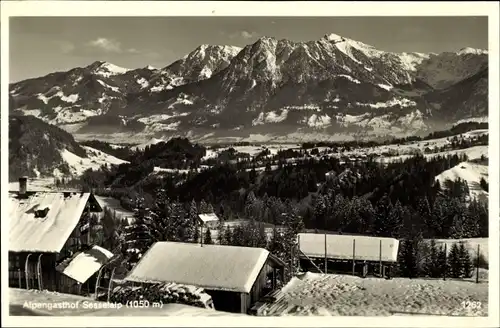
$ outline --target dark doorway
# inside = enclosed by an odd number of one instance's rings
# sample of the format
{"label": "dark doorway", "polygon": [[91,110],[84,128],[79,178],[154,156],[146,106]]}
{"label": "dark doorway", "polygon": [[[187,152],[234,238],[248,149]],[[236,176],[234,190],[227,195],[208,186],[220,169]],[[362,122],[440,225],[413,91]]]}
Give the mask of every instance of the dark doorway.
{"label": "dark doorway", "polygon": [[222,311],[236,313],[241,313],[241,298],[240,293],[234,292],[220,291],[208,290],[204,291],[211,296],[213,301],[214,306],[217,311]]}

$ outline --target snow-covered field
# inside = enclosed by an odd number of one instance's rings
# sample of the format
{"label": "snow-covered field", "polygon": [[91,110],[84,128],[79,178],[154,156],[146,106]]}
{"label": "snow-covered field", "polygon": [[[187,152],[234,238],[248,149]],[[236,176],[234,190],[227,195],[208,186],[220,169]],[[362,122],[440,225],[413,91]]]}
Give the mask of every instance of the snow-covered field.
{"label": "snow-covered field", "polygon": [[[450,141],[453,137],[443,138],[412,142],[405,144],[394,144],[365,148],[355,149],[351,151],[345,151],[338,153],[330,153],[329,156],[340,156],[379,155],[378,161],[385,162],[389,162],[408,158],[418,153],[423,153],[427,150],[431,150],[450,145]],[[236,151],[250,154],[252,157],[267,148],[273,156],[280,150],[292,149],[297,150],[301,149],[301,145],[297,144],[268,144],[264,145],[240,146],[233,147]],[[471,159],[476,159],[482,156],[488,157],[488,146],[476,146],[465,149],[455,150],[451,150],[435,153],[428,153],[423,156],[430,158],[441,155],[442,156],[456,154],[466,154]],[[488,129],[475,130],[459,135],[461,139],[468,140],[472,138],[488,134]],[[208,149],[205,158],[214,158],[221,152],[230,147],[223,147],[216,150]],[[318,147],[319,152],[328,151],[328,147]]]}
{"label": "snow-covered field", "polygon": [[[165,304],[160,308],[151,306],[148,308],[128,308],[124,306],[119,308],[113,303],[99,302],[87,297],[75,295],[43,291],[9,288],[9,304],[11,316],[17,315],[60,316],[186,316],[190,317],[195,316],[244,316],[241,314],[236,314],[195,307],[181,304]],[[29,302],[43,308],[29,308]],[[67,308],[55,308],[55,306],[63,307],[65,303]],[[49,304],[53,305],[52,309],[47,308]]]}
{"label": "snow-covered field", "polygon": [[[461,155],[466,154],[469,160],[480,159],[483,155],[486,159],[488,156],[488,146],[475,146],[470,148],[455,150],[450,150],[441,152],[424,154],[423,156],[428,159],[433,158],[440,156]],[[383,156],[376,159],[378,162],[388,163],[396,161],[405,160],[410,158],[415,155],[410,153],[411,154],[406,154],[394,156],[385,157]]]}
{"label": "snow-covered field", "polygon": [[[283,289],[283,297],[272,305],[266,305],[267,315],[330,315],[363,316],[413,315],[488,316],[488,284],[455,280],[395,278],[388,280],[377,278],[363,278],[346,275],[318,274],[309,272],[301,276],[293,278]],[[465,308],[462,301],[480,302],[481,306],[477,309]]]}
{"label": "snow-covered field", "polygon": [[82,147],[86,150],[88,157],[86,158],[74,154],[67,150],[63,150],[61,154],[63,158],[69,166],[72,174],[76,176],[80,175],[88,169],[99,169],[103,165],[117,165],[127,163],[127,161],[122,160],[111,155],[105,153],[99,150],[86,146]]}
{"label": "snow-covered field", "polygon": [[[280,150],[295,149],[300,149],[301,146],[297,144],[287,144],[289,145],[281,144],[267,144],[265,145],[241,146],[235,146],[231,148],[235,149],[238,153],[244,153],[248,154],[252,157],[254,157],[261,152],[266,149],[268,149],[271,155],[276,155]],[[232,147],[223,147],[214,149],[209,147],[204,158],[202,159],[216,158],[221,152],[230,148]]]}
{"label": "snow-covered field", "polygon": [[[65,149],[61,151],[61,156],[68,165],[72,176],[79,176],[89,169],[97,170],[103,165],[117,165],[128,162],[88,146],[83,146],[87,153],[87,157],[81,157]],[[46,177],[30,178],[28,182],[28,189],[34,191],[45,191],[56,190],[55,183],[55,177],[61,177],[64,175],[56,168],[53,173],[53,177]],[[19,182],[9,182],[9,191],[15,191],[19,190]]]}
{"label": "snow-covered field", "polygon": [[488,183],[488,166],[480,164],[468,162],[462,162],[454,167],[443,172],[437,176],[436,175],[436,180],[439,180],[442,186],[444,181],[449,179],[453,181],[459,178],[466,181],[469,187],[470,194],[471,198],[475,198],[479,200],[488,200],[488,192],[481,188],[480,183],[481,177]]}

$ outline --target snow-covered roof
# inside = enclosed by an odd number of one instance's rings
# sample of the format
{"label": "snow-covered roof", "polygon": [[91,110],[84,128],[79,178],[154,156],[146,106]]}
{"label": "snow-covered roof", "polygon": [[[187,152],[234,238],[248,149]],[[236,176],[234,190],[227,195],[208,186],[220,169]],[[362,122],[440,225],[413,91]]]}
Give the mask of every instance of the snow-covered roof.
{"label": "snow-covered roof", "polygon": [[65,263],[57,267],[57,270],[69,277],[81,283],[85,283],[88,279],[104,265],[113,257],[113,253],[99,246],[94,245],[92,248],[77,253],[70,259],[69,263]]}
{"label": "snow-covered roof", "polygon": [[[396,262],[397,258],[399,243],[398,239],[366,236],[344,235],[340,235],[326,234],[327,258],[340,259],[346,259],[351,260],[353,257],[353,244],[355,244],[354,251],[355,260],[379,261],[380,257],[380,242],[381,244],[381,259],[385,262]],[[325,234],[303,233],[299,233],[300,250],[309,257],[325,257]]]}
{"label": "snow-covered roof", "polygon": [[214,245],[203,245],[191,243],[157,242],[150,248],[124,280],[136,282],[172,282],[185,285],[192,285],[211,290],[219,290],[249,293],[262,268],[266,262],[270,254],[267,250],[260,248]]}
{"label": "snow-covered roof", "polygon": [[[100,211],[100,207],[94,197],[89,193],[65,192],[37,192],[29,194],[27,198],[20,198],[17,193],[9,193],[9,251],[16,252],[60,252],[69,237],[77,225],[90,198],[96,203]],[[35,211],[44,209],[48,209],[44,217],[36,217]]]}
{"label": "snow-covered roof", "polygon": [[203,223],[212,222],[220,221],[219,220],[219,219],[215,213],[207,213],[205,214],[199,214],[198,216]]}

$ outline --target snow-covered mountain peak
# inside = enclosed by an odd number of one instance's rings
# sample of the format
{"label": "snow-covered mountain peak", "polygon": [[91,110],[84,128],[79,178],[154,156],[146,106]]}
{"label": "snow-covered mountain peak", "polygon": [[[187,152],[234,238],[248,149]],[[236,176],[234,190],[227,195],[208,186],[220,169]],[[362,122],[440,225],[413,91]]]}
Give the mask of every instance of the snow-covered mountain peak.
{"label": "snow-covered mountain peak", "polygon": [[97,61],[95,62],[88,67],[92,69],[92,73],[103,76],[104,77],[109,77],[111,76],[124,74],[131,70],[131,69],[121,67],[108,62],[102,61]]}
{"label": "snow-covered mountain peak", "polygon": [[479,49],[468,47],[466,47],[461,49],[456,53],[459,55],[474,54],[479,55],[484,54],[488,54],[488,51],[483,49]]}
{"label": "snow-covered mountain peak", "polygon": [[267,36],[263,36],[257,40],[254,44],[254,45],[263,46],[270,47],[268,46],[274,47],[277,45],[278,41],[276,38]]}
{"label": "snow-covered mountain peak", "polygon": [[350,57],[355,61],[358,62],[358,61],[352,53],[353,49],[362,53],[369,58],[378,58],[387,53],[386,52],[378,50],[372,46],[355,40],[344,37],[334,33],[331,33],[324,36],[323,39],[324,40],[331,44],[336,48]]}
{"label": "snow-covered mountain peak", "polygon": [[324,39],[331,41],[336,41],[347,40],[347,38],[345,38],[339,35],[334,33],[329,33],[331,34],[326,34],[324,37]]}
{"label": "snow-covered mountain peak", "polygon": [[184,59],[196,57],[200,57],[202,58],[206,56],[206,55],[210,55],[215,53],[219,53],[222,55],[226,54],[232,57],[236,56],[242,49],[242,48],[234,46],[226,45],[215,45],[203,44],[198,46],[195,50],[185,56],[184,55]]}

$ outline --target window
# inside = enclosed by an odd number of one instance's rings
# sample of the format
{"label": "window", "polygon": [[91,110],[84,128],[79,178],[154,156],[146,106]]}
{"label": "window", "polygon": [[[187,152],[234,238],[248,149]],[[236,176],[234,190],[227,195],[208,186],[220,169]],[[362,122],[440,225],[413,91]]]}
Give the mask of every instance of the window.
{"label": "window", "polygon": [[49,210],[49,207],[44,207],[46,208],[36,210],[35,213],[35,217],[38,218],[45,218]]}

